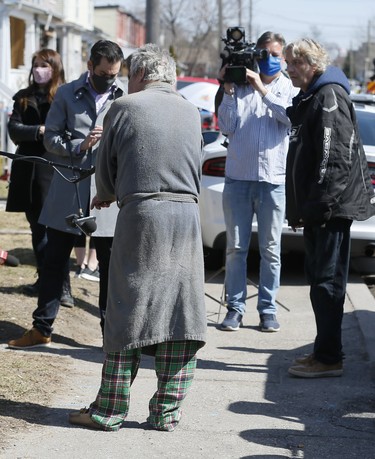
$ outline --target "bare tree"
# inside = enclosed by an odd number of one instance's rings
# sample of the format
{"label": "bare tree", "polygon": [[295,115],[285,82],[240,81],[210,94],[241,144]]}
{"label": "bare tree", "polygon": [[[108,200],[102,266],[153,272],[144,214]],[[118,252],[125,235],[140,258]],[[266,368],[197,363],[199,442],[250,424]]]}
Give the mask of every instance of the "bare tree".
{"label": "bare tree", "polygon": [[322,38],[322,32],[318,26],[314,25],[310,27],[310,37],[314,39],[315,41],[320,42],[321,42]]}
{"label": "bare tree", "polygon": [[178,34],[178,30],[180,23],[182,20],[182,15],[184,11],[184,3],[186,5],[186,1],[182,0],[177,1],[175,0],[164,0],[161,18],[162,24],[165,25],[166,29],[170,31],[172,42],[176,42]]}
{"label": "bare tree", "polygon": [[[217,0],[160,0],[160,31],[161,37],[160,42],[164,47],[168,48],[175,57],[177,62],[184,70],[186,74],[200,76],[216,76],[220,63],[219,55],[223,45],[219,39],[225,35],[226,28],[230,26],[237,26],[241,16],[237,7],[239,4],[242,11],[242,6],[249,0],[243,0],[237,3],[232,0],[220,0],[220,6]],[[141,19],[145,14],[145,2],[137,1],[134,10]]]}
{"label": "bare tree", "polygon": [[191,0],[187,2],[183,0],[162,0],[162,9],[161,20],[164,37],[164,46],[169,48],[175,56],[178,63],[183,66],[187,74],[201,73],[204,63],[206,73],[207,63],[218,55],[217,45],[212,45],[212,32],[218,30],[218,13],[215,0]]}
{"label": "bare tree", "polygon": [[218,24],[218,13],[216,9],[212,8],[212,1],[208,0],[205,0],[196,2],[192,10],[194,31],[188,52],[188,59],[190,63],[190,72],[193,74],[199,62],[207,63],[212,53],[218,54],[218,52],[212,31],[217,30]]}

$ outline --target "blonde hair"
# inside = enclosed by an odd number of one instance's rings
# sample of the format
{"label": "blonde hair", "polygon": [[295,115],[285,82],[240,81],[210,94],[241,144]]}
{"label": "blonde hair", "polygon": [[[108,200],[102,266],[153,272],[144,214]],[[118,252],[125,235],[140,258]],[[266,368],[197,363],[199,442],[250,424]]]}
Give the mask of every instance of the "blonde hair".
{"label": "blonde hair", "polygon": [[306,60],[309,65],[315,66],[317,75],[323,73],[326,69],[330,62],[330,60],[327,52],[323,46],[314,40],[309,38],[304,38],[288,44],[285,49],[285,52],[290,51],[293,57],[302,58]]}

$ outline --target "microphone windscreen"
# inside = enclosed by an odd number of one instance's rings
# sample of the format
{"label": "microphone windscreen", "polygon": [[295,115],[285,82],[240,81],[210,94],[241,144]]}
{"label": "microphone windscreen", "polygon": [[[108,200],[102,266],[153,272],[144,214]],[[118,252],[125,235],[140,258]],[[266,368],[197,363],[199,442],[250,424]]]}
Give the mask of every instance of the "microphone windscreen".
{"label": "microphone windscreen", "polygon": [[20,263],[19,259],[16,257],[8,253],[7,257],[4,264],[8,266],[17,267]]}
{"label": "microphone windscreen", "polygon": [[224,49],[220,54],[220,57],[225,60],[226,59],[228,59],[230,55],[230,52],[229,51]]}
{"label": "microphone windscreen", "polygon": [[92,220],[88,220],[81,224],[82,230],[86,233],[93,233],[96,231],[97,227],[96,221],[93,218]]}

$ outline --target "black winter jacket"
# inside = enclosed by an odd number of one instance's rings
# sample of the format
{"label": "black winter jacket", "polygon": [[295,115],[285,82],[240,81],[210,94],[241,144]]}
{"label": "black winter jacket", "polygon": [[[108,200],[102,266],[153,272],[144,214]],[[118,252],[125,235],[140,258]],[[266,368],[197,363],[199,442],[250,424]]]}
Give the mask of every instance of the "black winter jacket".
{"label": "black winter jacket", "polygon": [[[43,145],[43,138],[38,136],[39,127],[44,124],[50,105],[45,94],[36,92],[36,88],[31,86],[16,93],[13,98],[14,102],[13,110],[8,125],[9,136],[17,146],[17,154],[28,156],[45,156],[45,149]],[[43,165],[21,160],[14,160],[12,164],[6,210],[12,212],[21,212],[33,209],[40,209],[45,198],[53,172],[51,168]],[[26,99],[26,105],[22,102]]]}
{"label": "black winter jacket", "polygon": [[306,93],[301,93],[293,99],[293,106],[286,109],[292,124],[286,171],[286,217],[290,226],[294,227],[300,225],[306,226],[321,225],[333,218],[342,218],[352,220],[365,220],[375,214],[375,196],[368,170],[366,158],[359,134],[353,105],[348,95],[349,85],[344,74],[338,68],[330,67],[314,81]]}

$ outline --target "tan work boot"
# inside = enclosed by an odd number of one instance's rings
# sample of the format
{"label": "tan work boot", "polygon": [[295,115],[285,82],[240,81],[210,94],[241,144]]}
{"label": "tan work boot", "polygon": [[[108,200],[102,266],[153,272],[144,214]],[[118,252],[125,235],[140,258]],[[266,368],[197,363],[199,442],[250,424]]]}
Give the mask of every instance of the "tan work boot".
{"label": "tan work boot", "polygon": [[35,328],[31,328],[33,329],[26,331],[22,337],[14,340],[10,340],[8,343],[8,347],[14,349],[27,349],[39,347],[45,347],[50,345],[51,341],[51,337],[46,337]]}
{"label": "tan work boot", "polygon": [[293,363],[293,366],[298,365],[303,365],[307,364],[313,360],[314,360],[314,355],[312,352],[311,354],[307,354],[303,356],[296,358]]}
{"label": "tan work boot", "polygon": [[89,409],[85,408],[83,408],[79,411],[75,411],[70,413],[69,416],[69,423],[72,424],[93,429],[104,430],[103,426],[93,421],[90,416]]}
{"label": "tan work boot", "polygon": [[291,375],[303,378],[310,378],[331,377],[335,377],[343,375],[343,368],[342,361],[334,364],[325,364],[316,360],[313,358],[304,364],[299,364],[291,366],[288,371]]}

